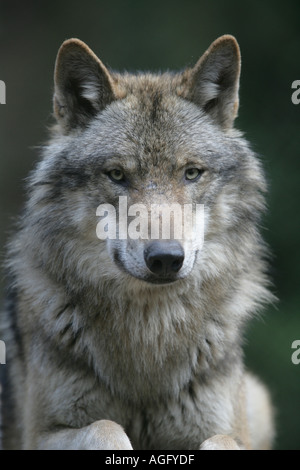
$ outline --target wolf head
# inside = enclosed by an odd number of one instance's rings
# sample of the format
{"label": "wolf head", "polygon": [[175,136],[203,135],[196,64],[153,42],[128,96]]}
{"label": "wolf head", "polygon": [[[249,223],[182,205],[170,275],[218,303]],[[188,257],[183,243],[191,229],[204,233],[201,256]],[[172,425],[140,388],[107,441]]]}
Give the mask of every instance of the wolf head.
{"label": "wolf head", "polygon": [[[32,195],[27,207],[35,221],[33,227],[44,248],[40,253],[43,265],[48,266],[53,274],[61,279],[90,279],[95,285],[102,278],[121,279],[126,283],[136,280],[152,284],[167,284],[192,278],[202,280],[247,270],[250,263],[255,263],[259,257],[253,254],[259,251],[257,224],[263,205],[262,192],[266,189],[259,162],[233,126],[238,109],[238,94],[241,59],[238,44],[232,36],[226,35],[216,40],[193,67],[177,73],[149,74],[121,74],[109,71],[89,48],[77,38],[64,41],[58,53],[55,70],[54,112],[57,122],[53,138],[45,150],[43,159],[32,176],[30,186]],[[184,229],[179,237],[172,224],[178,215],[182,229],[189,224],[182,211],[189,205],[204,207],[204,216],[199,226],[201,233],[192,236]],[[151,238],[154,220],[163,223],[161,211],[153,218],[153,207],[171,208],[168,214],[171,229],[167,237],[162,237],[160,232]],[[97,237],[96,227],[108,236]],[[130,236],[130,226],[134,231],[135,236]],[[181,209],[179,216],[173,208]],[[110,207],[112,218],[107,218]]]}

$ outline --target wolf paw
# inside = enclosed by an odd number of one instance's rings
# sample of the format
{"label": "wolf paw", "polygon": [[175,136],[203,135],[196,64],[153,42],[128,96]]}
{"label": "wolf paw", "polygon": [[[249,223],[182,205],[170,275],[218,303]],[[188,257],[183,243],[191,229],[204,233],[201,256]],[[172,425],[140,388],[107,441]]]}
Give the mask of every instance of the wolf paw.
{"label": "wolf paw", "polygon": [[89,434],[87,440],[89,449],[114,450],[132,450],[132,447],[128,437],[124,431],[121,426],[114,422],[109,420],[101,420],[93,423],[90,427]]}
{"label": "wolf paw", "polygon": [[201,444],[200,449],[201,450],[242,450],[242,448],[238,445],[236,441],[229,436],[227,435],[223,435],[219,434],[207,439]]}

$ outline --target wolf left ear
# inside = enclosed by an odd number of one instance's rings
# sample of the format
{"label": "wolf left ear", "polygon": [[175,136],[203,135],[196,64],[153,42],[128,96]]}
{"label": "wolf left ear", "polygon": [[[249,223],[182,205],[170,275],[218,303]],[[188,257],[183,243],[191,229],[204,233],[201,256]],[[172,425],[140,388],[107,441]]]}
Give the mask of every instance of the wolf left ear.
{"label": "wolf left ear", "polygon": [[224,35],[213,42],[209,48],[189,72],[187,98],[203,108],[208,114],[224,128],[231,128],[237,114],[239,101],[238,94],[241,62],[240,51],[237,41],[232,35]]}
{"label": "wolf left ear", "polygon": [[93,116],[115,99],[113,89],[113,80],[107,69],[86,44],[78,39],[69,39],[64,42],[60,48],[56,60],[54,80],[55,84],[54,103],[54,113],[59,123],[65,131],[79,127],[84,127]]}

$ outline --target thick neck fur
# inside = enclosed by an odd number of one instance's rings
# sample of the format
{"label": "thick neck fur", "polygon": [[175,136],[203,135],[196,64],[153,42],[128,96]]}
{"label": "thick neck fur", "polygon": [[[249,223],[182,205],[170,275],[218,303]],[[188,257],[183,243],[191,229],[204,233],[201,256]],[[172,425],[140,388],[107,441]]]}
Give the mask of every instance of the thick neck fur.
{"label": "thick neck fur", "polygon": [[[99,280],[98,288],[85,285],[83,290],[68,293],[32,266],[30,276],[20,276],[20,291],[28,292],[23,302],[29,302],[27,310],[31,312],[25,321],[30,324],[31,335],[44,337],[50,349],[57,349],[60,358],[66,352],[73,355],[72,360],[82,362],[83,367],[90,366],[100,381],[115,395],[126,394],[128,401],[158,400],[167,390],[175,396],[195,380],[207,381],[212,373],[226,373],[224,367],[232,367],[240,351],[242,325],[254,306],[254,301],[246,298],[245,294],[239,294],[239,285],[230,275],[202,281],[196,276],[165,286],[149,286],[144,282],[123,275],[117,280]],[[34,263],[17,263],[20,270]],[[30,305],[31,297],[35,299],[33,309]],[[251,286],[251,279],[242,280]],[[254,282],[251,289],[255,295]]]}

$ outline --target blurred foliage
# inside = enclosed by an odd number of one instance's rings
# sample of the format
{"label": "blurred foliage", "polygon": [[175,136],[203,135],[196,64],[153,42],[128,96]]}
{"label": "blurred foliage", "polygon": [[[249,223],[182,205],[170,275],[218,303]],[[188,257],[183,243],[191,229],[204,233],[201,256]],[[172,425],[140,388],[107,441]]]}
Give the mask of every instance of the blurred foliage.
{"label": "blurred foliage", "polygon": [[7,105],[0,105],[0,194],[1,246],[6,242],[13,217],[17,215],[23,203],[23,181],[37,158],[35,147],[47,139],[47,127],[51,122],[53,78],[53,68],[57,50],[64,39],[74,36],[84,40],[107,65],[115,69],[140,70],[178,69],[193,64],[215,38],[225,33],[236,35],[242,51],[242,73],[240,95],[241,106],[236,125],[243,131],[263,160],[270,184],[268,201],[269,211],[264,221],[265,236],[273,252],[271,271],[275,292],[279,299],[277,306],[269,308],[260,319],[254,320],[248,330],[245,348],[246,362],[270,387],[277,412],[278,435],[276,445],[277,449],[300,449],[300,367],[291,363],[291,345],[294,339],[300,339],[299,293],[300,257],[299,243],[300,223],[299,211],[300,179],[299,137],[300,107],[291,103],[291,83],[300,78],[299,54],[300,36],[300,4],[299,0],[249,1],[154,0],[147,2],[140,0],[115,0],[111,2],[99,0],[52,2],[0,0],[0,79],[5,81],[7,89]]}

